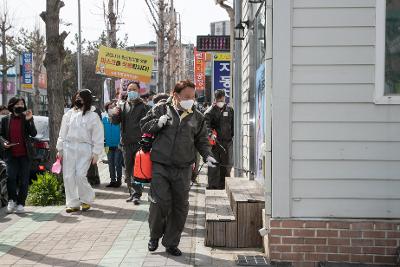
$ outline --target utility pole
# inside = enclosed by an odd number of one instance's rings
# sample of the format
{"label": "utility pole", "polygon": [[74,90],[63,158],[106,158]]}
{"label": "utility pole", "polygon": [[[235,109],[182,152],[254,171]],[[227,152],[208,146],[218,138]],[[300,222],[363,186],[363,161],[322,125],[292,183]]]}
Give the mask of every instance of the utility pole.
{"label": "utility pole", "polygon": [[82,68],[81,51],[81,43],[82,45],[81,38],[81,7],[80,0],[78,0],[78,41],[77,56],[78,74],[78,90],[80,91],[82,88]]}

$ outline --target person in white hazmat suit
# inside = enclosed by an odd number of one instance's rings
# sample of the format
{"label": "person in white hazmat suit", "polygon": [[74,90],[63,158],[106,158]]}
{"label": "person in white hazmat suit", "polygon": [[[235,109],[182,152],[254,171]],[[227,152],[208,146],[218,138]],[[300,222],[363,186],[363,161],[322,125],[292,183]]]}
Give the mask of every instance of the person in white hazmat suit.
{"label": "person in white hazmat suit", "polygon": [[62,159],[62,167],[65,191],[66,199],[66,212],[69,213],[79,211],[81,206],[83,212],[90,209],[95,196],[94,191],[88,182],[86,175],[91,163],[96,163],[101,155],[104,145],[104,132],[102,122],[92,106],[92,92],[86,88],[78,92],[74,103],[74,107],[63,116],[59,135],[57,143],[58,156]]}

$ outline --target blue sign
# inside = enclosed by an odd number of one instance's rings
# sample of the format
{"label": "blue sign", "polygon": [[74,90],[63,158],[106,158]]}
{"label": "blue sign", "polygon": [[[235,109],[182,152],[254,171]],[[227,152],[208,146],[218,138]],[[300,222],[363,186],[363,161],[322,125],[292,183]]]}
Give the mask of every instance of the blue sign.
{"label": "blue sign", "polygon": [[265,76],[265,65],[261,64],[256,72],[256,89],[255,114],[256,142],[256,179],[263,183],[264,183],[266,169],[265,171],[264,156],[261,145],[265,143],[265,137],[266,116],[265,112],[266,104]]}
{"label": "blue sign", "polygon": [[224,89],[226,93],[225,95],[226,97],[226,102],[229,103],[230,99],[231,80],[230,73],[230,61],[220,61],[214,60],[214,85],[214,92],[217,90]]}
{"label": "blue sign", "polygon": [[25,88],[31,89],[33,86],[32,87],[33,81],[33,75],[32,66],[33,62],[32,53],[23,53],[22,56],[22,87]]}

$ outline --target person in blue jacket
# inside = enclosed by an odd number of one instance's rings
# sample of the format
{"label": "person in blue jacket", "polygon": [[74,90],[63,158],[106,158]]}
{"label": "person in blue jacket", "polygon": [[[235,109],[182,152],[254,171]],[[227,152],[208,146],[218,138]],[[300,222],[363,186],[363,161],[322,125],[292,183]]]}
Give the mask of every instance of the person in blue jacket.
{"label": "person in blue jacket", "polygon": [[107,153],[109,169],[110,176],[111,182],[105,187],[120,187],[122,182],[122,174],[123,156],[122,152],[119,147],[120,143],[120,125],[112,124],[110,120],[110,114],[112,110],[116,105],[114,101],[106,103],[105,108],[107,114],[102,119],[104,127],[105,134],[105,145]]}

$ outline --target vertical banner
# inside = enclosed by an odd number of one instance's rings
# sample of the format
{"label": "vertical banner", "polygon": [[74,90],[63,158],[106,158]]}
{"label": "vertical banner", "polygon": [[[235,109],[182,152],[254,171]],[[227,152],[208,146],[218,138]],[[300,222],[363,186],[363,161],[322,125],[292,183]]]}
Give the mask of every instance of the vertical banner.
{"label": "vertical banner", "polygon": [[32,89],[33,87],[33,81],[32,58],[32,53],[22,53],[22,88],[28,89]]}
{"label": "vertical banner", "polygon": [[266,120],[265,107],[266,103],[265,98],[266,100],[265,81],[265,64],[261,64],[256,72],[256,115],[255,121],[256,133],[256,152],[255,150],[256,156],[256,180],[263,184],[264,184],[265,174],[266,170],[265,169],[265,156],[262,150],[263,146],[265,143],[265,130],[264,132]]}
{"label": "vertical banner", "polygon": [[205,67],[206,53],[204,52],[199,52],[195,50],[194,55],[195,59],[194,74],[195,77],[194,78],[196,89],[196,90],[201,91],[205,90]]}
{"label": "vertical banner", "polygon": [[226,93],[225,95],[226,97],[226,102],[229,103],[230,101],[231,78],[230,75],[230,66],[231,54],[229,53],[216,53],[214,54],[213,75],[214,75],[213,80],[214,85],[213,83],[214,92],[217,90],[224,89]]}

